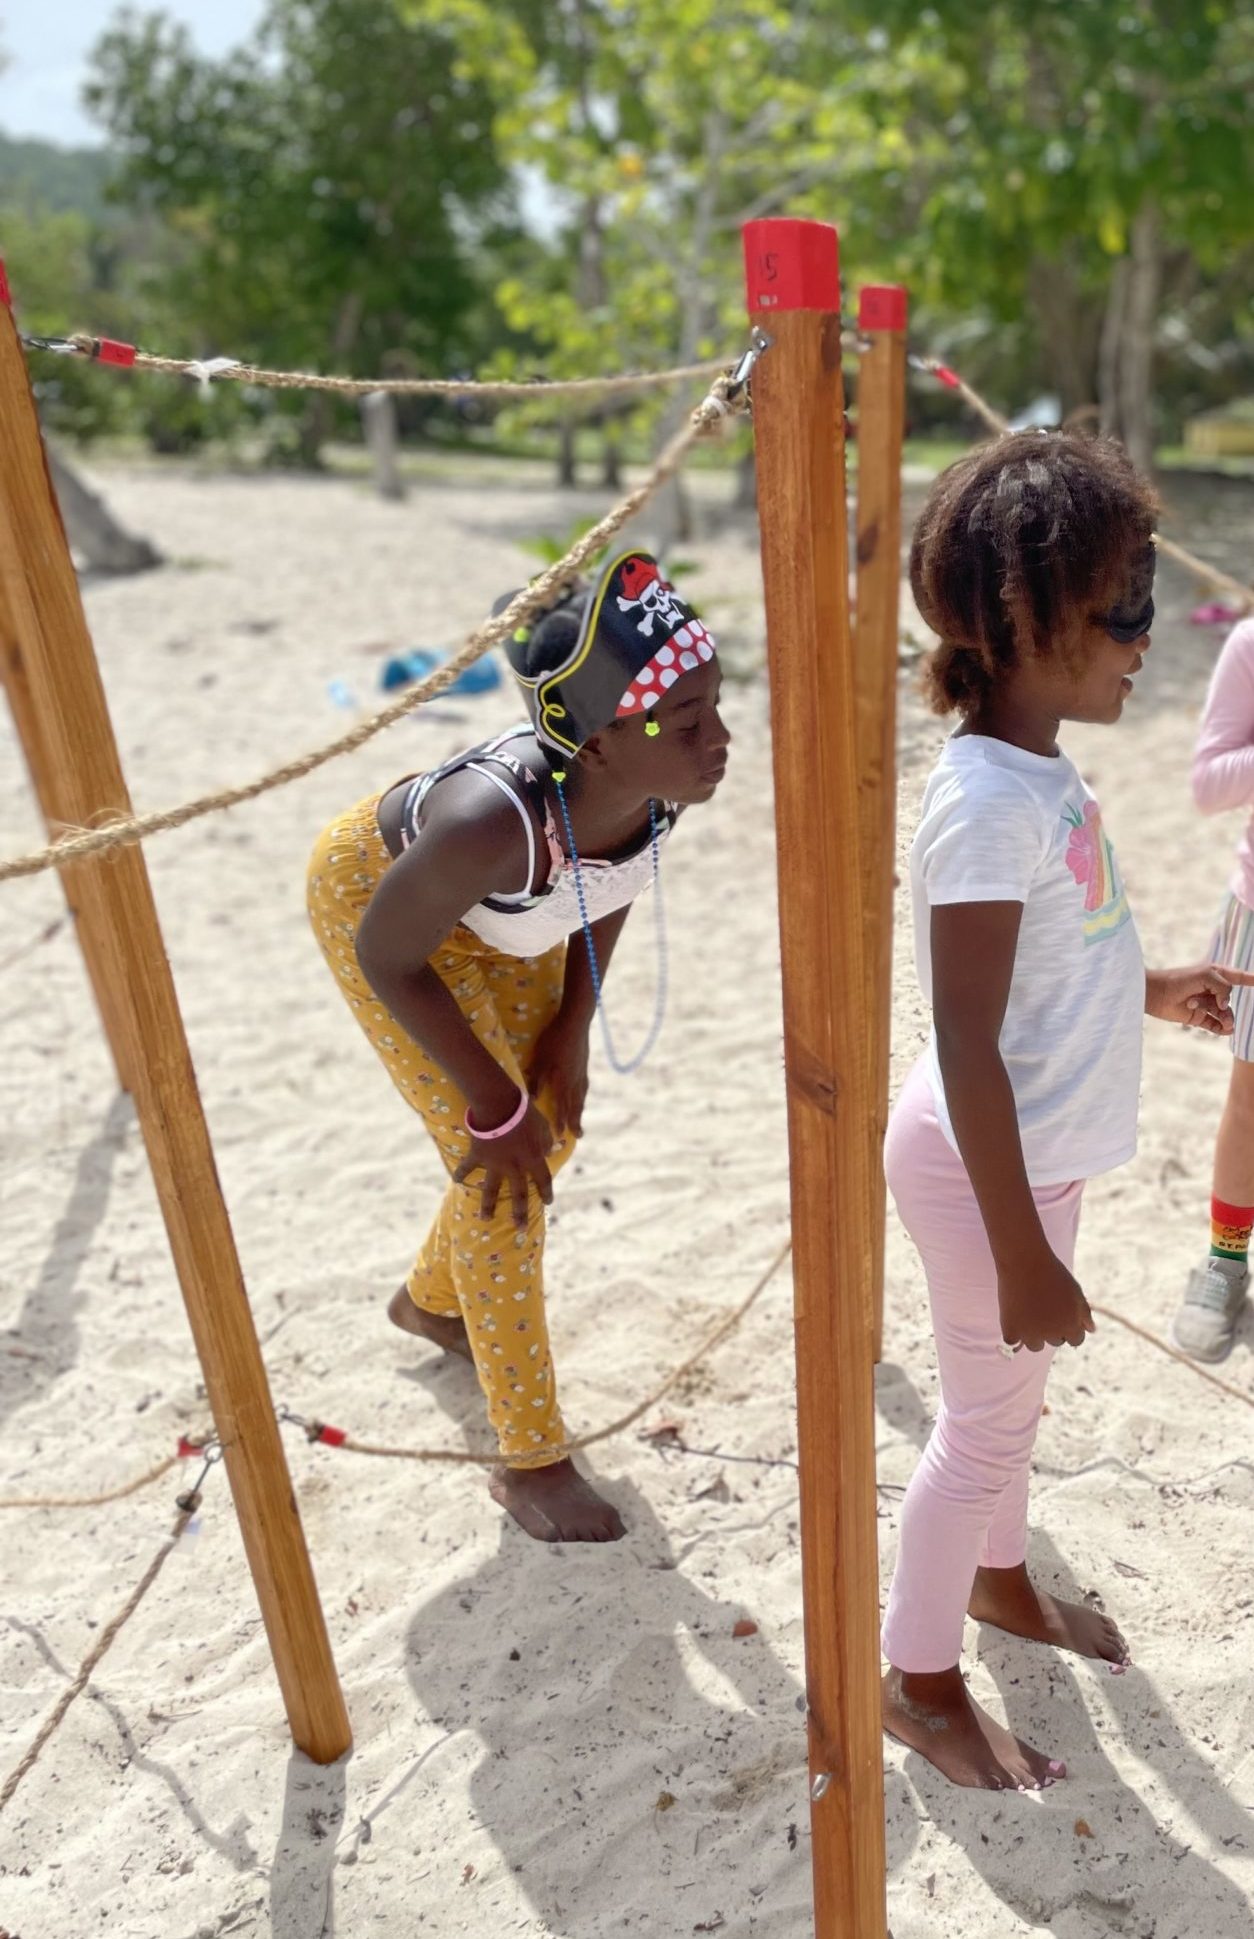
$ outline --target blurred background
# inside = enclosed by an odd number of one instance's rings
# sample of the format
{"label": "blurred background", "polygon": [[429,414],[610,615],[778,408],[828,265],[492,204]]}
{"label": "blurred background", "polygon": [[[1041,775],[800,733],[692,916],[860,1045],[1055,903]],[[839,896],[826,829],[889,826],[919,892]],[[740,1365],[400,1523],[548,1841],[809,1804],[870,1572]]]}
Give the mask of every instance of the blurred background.
{"label": "blurred background", "polygon": [[[0,231],[21,322],[29,331],[110,334],[163,354],[362,375],[586,375],[734,354],[745,334],[738,227],[748,216],[789,213],[829,218],[840,228],[846,285],[889,279],[909,286],[915,347],[946,359],[1008,415],[1084,423],[1122,435],[1140,462],[1254,472],[1254,154],[1248,110],[1254,79],[1254,9],[1243,0],[944,0],[926,8],[886,0],[183,0],[159,10],[29,0],[0,25]],[[357,409],[323,397],[178,383],[41,357],[36,370],[45,424],[72,458],[74,445],[257,466],[365,467]],[[678,405],[657,399],[569,413],[401,404],[405,458],[427,449],[551,458],[561,482],[617,483],[620,465],[647,457]],[[912,458],[938,465],[977,430],[930,377],[915,376],[908,406]],[[703,462],[748,466],[735,442]]]}

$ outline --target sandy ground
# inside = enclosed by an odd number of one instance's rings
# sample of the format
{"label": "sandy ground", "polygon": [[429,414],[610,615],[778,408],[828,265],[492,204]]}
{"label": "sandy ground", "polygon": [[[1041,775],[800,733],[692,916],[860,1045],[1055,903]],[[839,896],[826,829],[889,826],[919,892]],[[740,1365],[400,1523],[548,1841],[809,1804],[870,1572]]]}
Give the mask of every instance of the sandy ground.
{"label": "sandy ground", "polygon": [[[212,1477],[201,1517],[0,1822],[0,1925],[25,1939],[414,1934],[803,1936],[811,1923],[787,1272],[733,1337],[652,1418],[680,1418],[688,1454],[625,1436],[588,1460],[632,1525],[617,1548],[545,1550],[500,1521],[474,1471],[371,1461],[292,1440],[288,1452],[357,1734],[352,1760],[323,1771],[291,1753],[226,1486]],[[1081,1354],[1061,1357],[1038,1447],[1032,1561],[1050,1583],[1102,1595],[1132,1640],[1137,1668],[1121,1681],[990,1632],[968,1634],[973,1688],[1071,1766],[1070,1782],[1036,1799],[961,1795],[896,1748],[887,1753],[890,1920],[896,1937],[1248,1939],[1254,1878],[1254,1478],[1249,1411],[1111,1324]],[[336,998],[305,927],[301,876],[312,833],[344,802],[450,751],[517,712],[503,694],[427,712],[362,753],[262,802],[150,843],[150,866],[276,1399],[380,1441],[483,1446],[474,1378],[389,1330],[381,1310],[431,1213],[438,1168]],[[175,562],[143,579],[88,586],[86,599],[136,802],[155,807],[260,771],[344,725],[328,685],[343,682],[365,707],[387,646],[453,641],[531,567],[518,540],[568,530],[583,506],[535,472],[432,478],[396,507],[356,484],[103,469],[111,504]],[[760,678],[733,689],[734,763],[717,803],[685,824],[666,857],[674,993],[661,1052],[630,1082],[597,1067],[583,1156],[563,1179],[551,1250],[552,1319],[568,1421],[602,1423],[650,1388],[750,1286],[787,1234],[787,1195],[766,702]],[[35,941],[61,907],[47,879],[6,885],[2,936],[0,1434],[6,1492],[87,1491],[139,1472],[205,1417],[191,1345],[131,1107],[117,1096],[70,932]],[[1191,734],[1218,637],[1185,624],[1193,589],[1169,573],[1151,665],[1119,730],[1076,734],[1071,745],[1102,793],[1151,959],[1191,959],[1204,949],[1235,829],[1196,818],[1186,791]],[[1142,1149],[1132,1167],[1093,1186],[1080,1257],[1089,1294],[1161,1330],[1205,1235],[1211,1137],[1226,1079],[1226,1050],[1149,1025]],[[4,1516],[0,1774],[8,1771],[170,1526],[170,1480],[113,1507]],[[893,1228],[885,1360],[878,1383],[883,1569],[892,1565],[897,1507],[936,1395],[919,1269]],[[742,672],[761,654],[760,590],[753,532],[715,518],[690,584]],[[610,996],[621,1036],[645,1026],[653,990],[650,924],[638,920],[616,962]],[[1241,569],[1249,501],[1220,487],[1188,497],[1192,533]],[[902,680],[903,832],[940,735]],[[1,852],[32,846],[41,833],[3,724]],[[899,1079],[923,1034],[902,919],[895,1035]],[[1249,1324],[1225,1373],[1254,1394]]]}

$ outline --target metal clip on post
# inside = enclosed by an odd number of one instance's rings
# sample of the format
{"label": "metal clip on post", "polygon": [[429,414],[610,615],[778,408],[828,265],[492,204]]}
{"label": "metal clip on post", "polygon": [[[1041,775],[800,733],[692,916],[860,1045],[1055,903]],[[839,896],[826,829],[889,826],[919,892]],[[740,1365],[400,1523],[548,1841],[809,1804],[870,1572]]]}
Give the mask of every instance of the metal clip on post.
{"label": "metal clip on post", "polygon": [[752,373],[758,361],[771,346],[771,338],[757,325],[752,328],[750,344],[727,378],[724,395],[728,404],[738,404],[743,397],[747,405],[750,400],[748,395]]}

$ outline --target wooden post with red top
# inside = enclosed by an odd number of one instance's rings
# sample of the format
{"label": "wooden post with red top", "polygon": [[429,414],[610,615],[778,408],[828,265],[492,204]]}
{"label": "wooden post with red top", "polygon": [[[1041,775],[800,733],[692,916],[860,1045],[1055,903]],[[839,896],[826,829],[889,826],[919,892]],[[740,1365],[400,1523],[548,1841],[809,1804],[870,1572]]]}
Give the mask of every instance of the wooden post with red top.
{"label": "wooden post with red top", "polygon": [[820,1939],[885,1939],[886,1917],[868,1220],[872,1101],[864,1041],[863,904],[848,565],[838,242],[834,227],[809,221],[767,220],[745,225],[748,314],[771,340],[752,377],[771,696],[791,1187],[806,1674],[816,1931]]}
{"label": "wooden post with red top", "polygon": [[883,1140],[888,1118],[896,775],[895,749],[901,530],[901,468],[905,404],[907,295],[900,286],[867,286],[859,293],[858,334],[862,340],[858,380],[858,457],[856,517],[855,723],[863,892],[864,1008],[874,1128],[871,1158],[873,1350],[877,1363],[882,1356],[884,1289],[884,1221]]}

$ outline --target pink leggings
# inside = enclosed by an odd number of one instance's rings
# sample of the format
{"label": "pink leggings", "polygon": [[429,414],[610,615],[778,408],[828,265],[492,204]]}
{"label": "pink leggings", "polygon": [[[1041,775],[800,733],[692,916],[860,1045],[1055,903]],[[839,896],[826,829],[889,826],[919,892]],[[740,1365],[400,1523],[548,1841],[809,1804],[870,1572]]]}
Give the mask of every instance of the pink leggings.
{"label": "pink leggings", "polygon": [[[927,1069],[920,1063],[908,1079],[889,1124],[885,1150],[886,1173],[901,1219],[920,1254],[926,1275],[940,1372],[941,1402],[937,1420],[902,1504],[898,1555],[882,1635],[884,1655],[899,1670],[920,1673],[949,1669],[959,1661],[964,1620],[977,1567],[1011,1568],[1024,1562],[1030,1463],[1053,1349],[1002,1354],[995,1265],[966,1168],[939,1127]],[[1073,1262],[1083,1186],[1083,1181],[1032,1190],[1049,1246],[1070,1270]]]}

